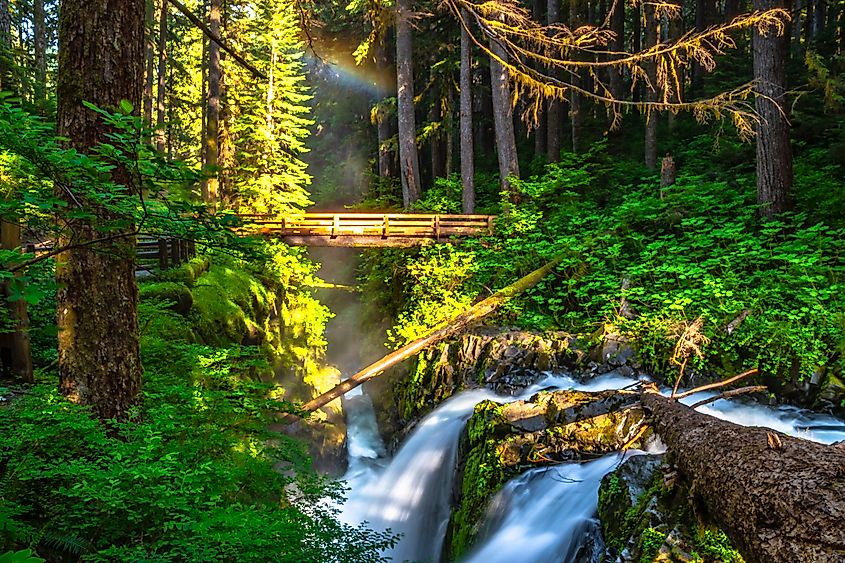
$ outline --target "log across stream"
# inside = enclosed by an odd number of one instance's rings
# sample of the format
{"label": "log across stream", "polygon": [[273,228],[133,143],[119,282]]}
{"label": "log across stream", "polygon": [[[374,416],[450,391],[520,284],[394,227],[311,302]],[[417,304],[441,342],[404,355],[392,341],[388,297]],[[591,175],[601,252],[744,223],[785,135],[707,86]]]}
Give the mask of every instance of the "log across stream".
{"label": "log across stream", "polygon": [[[466,391],[445,402],[421,421],[392,459],[388,457],[378,435],[375,419],[368,397],[357,390],[345,398],[348,422],[349,468],[346,479],[351,489],[341,517],[349,523],[368,522],[373,528],[389,528],[403,535],[396,548],[385,556],[392,560],[440,561],[451,507],[456,452],[461,433],[476,404],[483,400],[510,402],[520,397],[498,397],[486,390]],[[600,479],[622,461],[621,454],[610,454],[597,460],[581,464],[565,464],[532,470],[510,481],[493,500],[494,508],[465,561],[484,563],[531,563],[576,561],[583,556],[584,542],[597,541],[595,517]],[[737,401],[721,400],[698,408],[700,412],[744,426],[759,426],[822,443],[831,443],[845,439],[842,423],[829,417],[804,412],[791,408],[774,408]],[[532,395],[541,387],[562,389],[571,388],[592,391],[623,388],[632,381],[616,376],[605,376],[580,385],[566,375],[553,376],[523,393],[522,399]],[[684,403],[691,404],[707,396],[699,394],[684,399]],[[821,428],[817,431],[804,430],[808,426]]]}

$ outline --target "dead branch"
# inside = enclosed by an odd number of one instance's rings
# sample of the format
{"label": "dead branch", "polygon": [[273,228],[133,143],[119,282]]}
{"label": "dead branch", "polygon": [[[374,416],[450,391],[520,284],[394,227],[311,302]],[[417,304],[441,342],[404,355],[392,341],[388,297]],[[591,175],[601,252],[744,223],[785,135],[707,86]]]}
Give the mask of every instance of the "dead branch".
{"label": "dead branch", "polygon": [[742,379],[759,373],[758,368],[754,368],[747,371],[722,381],[697,387],[691,390],[673,396],[673,398],[679,400],[700,392],[723,387]]}
{"label": "dead branch", "polygon": [[759,385],[757,386],[749,386],[727,391],[720,394],[700,401],[689,406],[692,410],[702,406],[706,405],[721,399],[725,399],[748,393],[761,392],[765,392],[768,388],[765,386]]}

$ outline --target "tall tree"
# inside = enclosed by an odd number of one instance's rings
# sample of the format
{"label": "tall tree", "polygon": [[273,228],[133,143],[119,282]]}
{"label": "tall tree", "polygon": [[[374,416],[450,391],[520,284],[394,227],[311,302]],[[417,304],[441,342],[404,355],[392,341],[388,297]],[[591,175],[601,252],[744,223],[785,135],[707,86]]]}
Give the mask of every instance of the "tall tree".
{"label": "tall tree", "polygon": [[[547,158],[549,162],[558,162],[560,158],[561,145],[561,141],[560,137],[561,133],[562,109],[562,103],[559,99],[553,98],[548,100],[547,123],[546,122],[547,140],[546,146],[547,152]],[[560,0],[548,0],[547,5],[547,23],[550,25],[559,23],[560,19]],[[560,78],[560,74],[558,69],[552,69],[551,72],[555,78]]]}
{"label": "tall tree", "polygon": [[[377,127],[378,147],[378,155],[379,175],[381,179],[385,179],[393,177],[393,154],[386,145],[391,136],[392,126],[391,119],[392,113],[388,111],[385,100],[379,101],[374,109],[374,115]],[[380,76],[385,76],[390,65],[385,39],[377,48],[376,55],[376,63]]]}
{"label": "tall tree", "polygon": [[33,23],[34,45],[35,81],[34,89],[35,99],[35,104],[43,114],[45,110],[46,94],[46,52],[47,36],[44,0],[33,0]]}
{"label": "tall tree", "polygon": [[11,16],[9,0],[0,0],[0,90],[9,90],[11,86],[10,81],[10,74],[11,68],[10,64],[11,46]]}
{"label": "tall tree", "polygon": [[418,150],[416,143],[416,123],[414,110],[413,37],[411,26],[412,10],[412,0],[396,0],[396,38],[397,54],[396,58],[397,74],[397,91],[398,129],[400,172],[403,194],[403,204],[406,208],[419,199],[421,194]]}
{"label": "tall tree", "polygon": [[[625,45],[625,0],[613,0],[610,18],[610,29],[615,34],[610,43],[610,50],[615,53],[620,53],[624,51]],[[614,99],[622,100],[625,94],[624,79],[624,74],[623,69],[615,69],[610,69],[610,90]]]}
{"label": "tall tree", "polygon": [[469,16],[464,10],[462,19],[464,23],[461,26],[460,61],[460,151],[462,190],[462,211],[466,214],[473,214],[475,210],[474,161],[472,99],[472,61],[471,44],[468,32],[464,25],[469,25]]}
{"label": "tall tree", "polygon": [[[756,91],[755,108],[759,118],[756,134],[757,174],[757,198],[764,216],[771,217],[790,208],[793,172],[786,93],[786,64],[788,37],[774,28],[763,33],[756,26],[753,33],[753,65]],[[783,0],[754,0],[754,10],[761,11],[785,7]]]}
{"label": "tall tree", "polygon": [[[583,123],[583,96],[576,89],[571,89],[569,99],[569,113],[570,115],[572,151],[576,153],[580,151]],[[582,21],[582,6],[587,5],[577,0],[570,0],[569,24],[570,28],[574,29],[580,25]],[[570,80],[575,87],[583,87],[584,78],[583,73],[576,69],[571,72]]]}
{"label": "tall tree", "polygon": [[168,27],[167,23],[168,7],[168,0],[161,0],[159,16],[158,61],[157,75],[156,128],[157,132],[156,141],[156,147],[159,153],[164,153],[166,137],[165,128],[166,113],[165,102],[167,70],[167,45]]}
{"label": "tall tree", "polygon": [[[56,275],[59,287],[57,298],[59,335],[58,358],[61,392],[76,402],[90,406],[100,419],[126,419],[141,387],[141,368],[137,319],[138,292],[135,282],[134,237],[112,238],[119,235],[132,233],[133,227],[124,223],[114,224],[112,212],[92,202],[78,200],[57,187],[56,195],[65,199],[71,208],[81,205],[94,215],[93,219],[70,219],[68,232],[72,233],[74,247],[58,256]],[[124,99],[140,109],[143,86],[145,4],[143,0],[63,0],[59,23],[59,54],[57,131],[74,148],[85,153],[107,139],[112,130],[97,115],[82,104],[87,101],[105,108],[116,108]],[[137,193],[138,187],[131,171],[120,165],[111,171],[114,181]]]}
{"label": "tall tree", "polygon": [[[645,165],[652,170],[656,169],[657,155],[657,112],[647,108],[645,112],[646,120],[644,149],[645,155]],[[644,31],[645,49],[650,49],[658,43],[658,22],[654,3],[646,1],[643,5],[645,27]],[[646,100],[652,102],[659,100],[659,87],[657,81],[657,73],[656,62],[652,61],[647,63],[647,74],[649,83],[646,88]]]}
{"label": "tall tree", "polygon": [[[205,202],[212,205],[216,204],[218,196],[218,182],[219,174],[218,169],[220,153],[219,146],[219,138],[221,87],[221,70],[220,47],[217,42],[211,41],[208,48],[208,98],[206,112],[205,160],[207,172],[202,184],[202,197]],[[211,0],[209,10],[209,29],[214,36],[220,37],[222,4],[221,0]]]}
{"label": "tall tree", "polygon": [[143,113],[146,124],[152,124],[153,108],[153,88],[155,81],[155,48],[154,34],[155,26],[155,0],[146,0],[146,11],[145,15],[146,29],[145,58],[145,83],[143,97]]}
{"label": "tall tree", "polygon": [[490,39],[490,49],[494,56],[490,56],[491,85],[495,136],[500,175],[500,184],[503,192],[511,192],[510,178],[520,176],[514,129],[513,109],[508,70],[499,60],[507,61],[507,53],[495,39]]}

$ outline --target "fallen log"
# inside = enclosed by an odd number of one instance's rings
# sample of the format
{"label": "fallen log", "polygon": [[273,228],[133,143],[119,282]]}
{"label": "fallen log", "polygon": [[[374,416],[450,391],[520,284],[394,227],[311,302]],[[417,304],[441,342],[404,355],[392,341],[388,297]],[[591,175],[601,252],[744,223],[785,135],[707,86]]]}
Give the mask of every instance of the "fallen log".
{"label": "fallen log", "polygon": [[692,493],[711,519],[724,530],[748,563],[845,562],[845,469],[845,450],[787,436],[781,433],[762,428],[744,427],[697,412],[652,390],[642,392],[641,400],[652,425],[668,447],[679,470],[690,482]]}
{"label": "fallen log", "polygon": [[476,304],[451,320],[445,326],[390,353],[350,377],[328,391],[304,404],[301,409],[306,412],[311,412],[325,405],[349,391],[384,372],[387,368],[391,367],[431,346],[459,333],[489,314],[517,295],[536,285],[551,272],[562,260],[557,258]]}

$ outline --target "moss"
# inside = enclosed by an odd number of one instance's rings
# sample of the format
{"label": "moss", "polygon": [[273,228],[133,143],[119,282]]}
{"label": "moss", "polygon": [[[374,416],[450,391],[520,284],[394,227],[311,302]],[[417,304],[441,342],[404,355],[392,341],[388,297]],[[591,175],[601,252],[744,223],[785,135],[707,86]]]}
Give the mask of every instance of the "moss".
{"label": "moss", "polygon": [[151,315],[146,319],[141,327],[142,335],[142,340],[156,338],[166,341],[188,343],[193,343],[197,340],[190,323],[182,316],[171,311],[158,311],[153,315]]}
{"label": "moss", "polygon": [[649,527],[644,530],[641,536],[639,544],[640,558],[640,563],[652,563],[655,559],[660,549],[666,541],[667,534],[656,529]]}
{"label": "moss", "polygon": [[463,439],[462,448],[467,452],[460,485],[461,489],[460,504],[453,510],[450,521],[450,558],[459,559],[472,546],[486,506],[490,499],[504,484],[511,475],[501,457],[500,440],[503,429],[507,424],[501,413],[501,405],[490,401],[483,401],[476,406],[473,414],[468,421]]}
{"label": "moss", "polygon": [[734,548],[730,540],[724,532],[718,529],[701,526],[697,526],[693,544],[696,550],[702,557],[705,561],[709,561],[721,563],[743,563],[743,559],[739,552]]}
{"label": "moss", "polygon": [[180,283],[192,288],[195,283],[204,273],[208,272],[211,266],[211,262],[209,258],[204,256],[198,256],[183,264],[177,267],[166,270],[157,274],[156,281],[168,281]]}
{"label": "moss", "polygon": [[229,343],[241,343],[247,332],[247,317],[244,311],[235,303],[229,299],[225,291],[220,286],[216,285],[201,285],[194,288],[195,301],[191,314],[197,333],[204,343],[213,346],[225,346]]}
{"label": "moss", "polygon": [[166,281],[154,281],[139,284],[139,296],[142,301],[166,303],[170,303],[170,308],[182,315],[186,315],[191,308],[193,301],[193,297],[190,289],[182,283]]}

